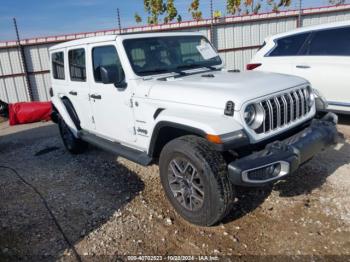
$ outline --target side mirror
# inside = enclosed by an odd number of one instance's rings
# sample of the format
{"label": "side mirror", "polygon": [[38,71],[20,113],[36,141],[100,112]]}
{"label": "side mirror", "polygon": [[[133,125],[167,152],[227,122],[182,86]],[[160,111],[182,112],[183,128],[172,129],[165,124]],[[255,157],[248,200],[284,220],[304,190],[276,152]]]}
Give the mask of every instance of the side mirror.
{"label": "side mirror", "polygon": [[126,88],[127,85],[125,81],[125,75],[123,69],[116,66],[101,66],[100,69],[101,79],[103,84],[113,84],[118,88]]}

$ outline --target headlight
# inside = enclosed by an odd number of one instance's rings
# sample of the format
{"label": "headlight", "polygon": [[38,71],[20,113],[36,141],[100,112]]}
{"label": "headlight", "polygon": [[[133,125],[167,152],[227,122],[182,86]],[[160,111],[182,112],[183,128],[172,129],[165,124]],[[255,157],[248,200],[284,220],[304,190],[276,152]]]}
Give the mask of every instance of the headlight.
{"label": "headlight", "polygon": [[256,114],[255,106],[253,105],[248,105],[245,110],[244,115],[245,122],[250,126],[251,126],[251,125],[254,121]]}
{"label": "headlight", "polygon": [[312,88],[310,87],[306,87],[308,88],[304,89],[304,95],[309,106],[310,107],[312,106],[315,100],[315,95]]}
{"label": "headlight", "polygon": [[260,106],[255,104],[251,104],[246,107],[244,113],[244,119],[247,125],[254,130],[259,128],[262,124],[264,119],[264,114],[263,110]]}

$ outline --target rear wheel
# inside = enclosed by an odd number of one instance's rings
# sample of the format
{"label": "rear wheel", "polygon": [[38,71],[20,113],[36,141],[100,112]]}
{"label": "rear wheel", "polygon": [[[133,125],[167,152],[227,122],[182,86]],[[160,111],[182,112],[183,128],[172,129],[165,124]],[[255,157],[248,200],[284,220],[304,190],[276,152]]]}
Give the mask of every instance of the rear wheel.
{"label": "rear wheel", "polygon": [[80,139],[75,137],[73,133],[61,117],[59,117],[58,123],[61,137],[66,148],[70,153],[74,154],[78,154],[82,153],[87,149],[88,145],[86,142]]}
{"label": "rear wheel", "polygon": [[184,136],[168,143],[161,152],[160,161],[159,160],[161,181],[167,197],[178,213],[188,221],[195,224],[203,226],[210,226],[215,224],[225,217],[232,207],[234,196],[234,190],[228,179],[226,164],[221,154],[215,150],[209,142],[202,138],[194,136]]}

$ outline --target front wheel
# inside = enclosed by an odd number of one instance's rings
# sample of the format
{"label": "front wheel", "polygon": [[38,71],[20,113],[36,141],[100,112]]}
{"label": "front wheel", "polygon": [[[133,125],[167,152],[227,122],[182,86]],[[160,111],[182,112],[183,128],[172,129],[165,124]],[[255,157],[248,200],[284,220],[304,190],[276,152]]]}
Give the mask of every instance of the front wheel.
{"label": "front wheel", "polygon": [[206,140],[202,138],[194,136],[184,136],[169,142],[162,150],[159,163],[160,167],[160,178],[167,197],[178,213],[184,218],[191,223],[203,226],[211,226],[217,223],[225,217],[232,207],[234,196],[234,190],[228,179],[227,166],[221,154],[215,150],[211,144]]}
{"label": "front wheel", "polygon": [[59,117],[58,122],[61,137],[66,148],[70,153],[74,154],[78,154],[82,153],[87,149],[88,145],[86,142],[78,138],[76,138],[65,122],[61,117]]}

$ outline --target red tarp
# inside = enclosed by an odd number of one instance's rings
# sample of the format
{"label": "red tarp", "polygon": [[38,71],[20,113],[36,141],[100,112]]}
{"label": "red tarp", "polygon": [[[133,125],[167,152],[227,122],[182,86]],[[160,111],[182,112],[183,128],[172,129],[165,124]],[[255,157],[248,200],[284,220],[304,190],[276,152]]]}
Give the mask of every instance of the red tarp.
{"label": "red tarp", "polygon": [[30,123],[44,121],[49,121],[52,109],[51,102],[23,102],[19,103],[9,104],[9,123],[10,125],[14,125]]}

